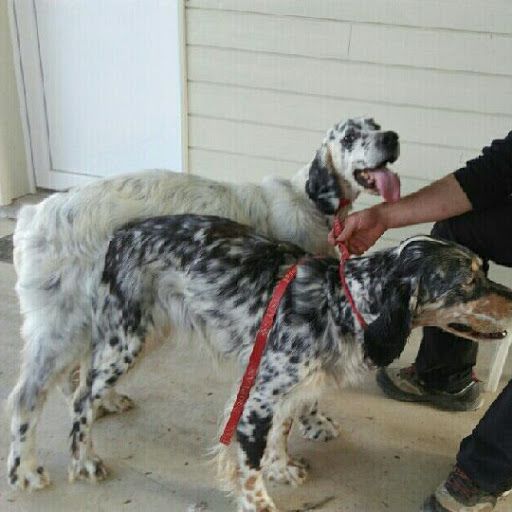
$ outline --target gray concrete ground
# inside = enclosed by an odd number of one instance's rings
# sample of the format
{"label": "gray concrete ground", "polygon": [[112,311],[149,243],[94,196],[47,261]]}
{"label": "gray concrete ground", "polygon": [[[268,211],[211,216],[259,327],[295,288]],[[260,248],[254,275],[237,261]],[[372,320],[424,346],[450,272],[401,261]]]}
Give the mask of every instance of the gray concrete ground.
{"label": "gray concrete ground", "polygon": [[[216,490],[213,469],[208,466],[207,452],[217,432],[217,420],[232,384],[231,369],[213,370],[208,356],[188,346],[176,346],[170,342],[146,356],[120,387],[138,403],[135,409],[120,416],[104,418],[95,425],[94,436],[97,450],[109,466],[112,476],[106,481],[96,485],[81,483],[69,484],[67,480],[67,450],[70,422],[64,401],[57,390],[51,395],[40,424],[39,435],[39,454],[54,482],[49,489],[31,494],[21,494],[9,490],[5,480],[5,465],[9,436],[6,416],[2,415],[0,425],[0,512],[54,512],[109,511],[228,512],[235,509],[229,499]],[[487,394],[485,407],[479,412],[457,414],[437,411],[424,406],[394,402],[381,396],[371,374],[358,389],[330,390],[322,406],[341,422],[343,432],[339,439],[329,443],[315,444],[304,440],[293,432],[290,452],[307,458],[313,467],[305,486],[295,489],[272,484],[269,489],[282,510],[305,509],[304,503],[315,503],[333,497],[316,511],[329,512],[416,512],[425,496],[432,491],[450,470],[461,438],[470,432],[494,396]],[[15,275],[11,264],[0,263],[0,401],[4,402],[17,377],[21,341],[19,333],[20,319],[14,290]],[[417,332],[412,337],[401,362],[412,362],[418,346]],[[486,375],[491,346],[482,349],[479,364],[481,376]],[[10,221],[0,219],[0,237],[13,229]],[[511,511],[512,503],[510,497],[497,507],[497,512]],[[512,377],[511,357],[501,384]]]}

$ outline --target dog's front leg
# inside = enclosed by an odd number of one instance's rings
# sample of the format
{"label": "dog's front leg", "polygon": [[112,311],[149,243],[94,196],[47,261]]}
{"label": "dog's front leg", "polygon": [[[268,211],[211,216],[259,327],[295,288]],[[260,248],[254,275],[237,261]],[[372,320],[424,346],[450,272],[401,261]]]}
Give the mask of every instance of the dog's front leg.
{"label": "dog's front leg", "polygon": [[279,512],[273,501],[268,494],[264,483],[261,465],[267,442],[268,435],[272,425],[273,411],[273,405],[256,389],[247,403],[244,412],[237,429],[238,451],[238,487],[239,491],[238,502],[238,512]]}

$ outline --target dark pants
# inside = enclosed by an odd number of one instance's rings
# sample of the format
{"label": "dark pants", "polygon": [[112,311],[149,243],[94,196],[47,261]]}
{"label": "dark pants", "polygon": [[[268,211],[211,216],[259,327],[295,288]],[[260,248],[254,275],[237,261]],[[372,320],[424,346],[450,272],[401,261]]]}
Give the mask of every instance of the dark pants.
{"label": "dark pants", "polygon": [[[500,493],[512,487],[512,380],[491,406],[471,435],[462,441],[457,459],[458,465],[477,483],[487,492]],[[473,212],[438,223],[434,227],[431,235],[459,243],[471,249],[483,259],[487,268],[489,260],[512,267],[512,237],[510,236],[512,224],[512,199],[504,205],[484,212]],[[435,328],[425,328],[422,342],[416,361],[416,368],[419,376],[427,387],[450,392],[459,391],[472,381],[472,369],[476,362],[478,344],[462,339]]]}

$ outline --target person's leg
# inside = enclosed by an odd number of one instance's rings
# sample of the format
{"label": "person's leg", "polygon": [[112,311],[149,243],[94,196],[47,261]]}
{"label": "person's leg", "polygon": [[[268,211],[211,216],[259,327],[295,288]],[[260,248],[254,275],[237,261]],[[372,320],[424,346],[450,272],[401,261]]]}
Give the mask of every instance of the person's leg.
{"label": "person's leg", "polygon": [[[442,390],[449,393],[456,393],[468,386],[472,381],[472,370],[476,363],[478,344],[453,335],[436,328],[425,328],[421,345],[415,363],[417,375],[427,388]],[[433,227],[432,236],[455,242],[468,247],[482,258],[486,267],[489,260],[508,266],[512,266],[512,241],[510,237],[504,236],[512,220],[512,200],[501,207],[484,212],[473,212],[438,223]]]}
{"label": "person's leg", "polygon": [[490,407],[473,432],[461,442],[456,465],[447,478],[423,504],[422,512],[469,512],[490,511],[494,509],[499,497],[512,488],[512,381],[510,381],[499,396]]}
{"label": "person's leg", "polygon": [[510,381],[490,407],[472,433],[461,442],[460,448],[457,458],[457,465],[482,489],[492,494],[499,495],[512,488],[512,381]]}
{"label": "person's leg", "polygon": [[423,329],[423,337],[415,363],[416,372],[419,378],[427,388],[445,391],[449,393],[456,393],[470,385],[473,379],[473,368],[476,364],[478,349],[478,344],[469,340],[461,338],[437,328],[428,327]]}

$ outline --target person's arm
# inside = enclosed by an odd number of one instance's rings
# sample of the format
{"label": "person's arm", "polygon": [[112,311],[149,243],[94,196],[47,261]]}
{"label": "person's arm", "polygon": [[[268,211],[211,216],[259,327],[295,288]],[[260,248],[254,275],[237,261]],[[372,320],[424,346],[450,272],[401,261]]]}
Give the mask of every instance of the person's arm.
{"label": "person's arm", "polygon": [[393,204],[386,203],[352,214],[346,219],[345,227],[339,239],[348,245],[349,250],[355,254],[361,254],[373,245],[387,229],[427,222],[438,221],[467,212],[472,209],[479,210],[489,209],[509,199],[512,193],[512,131],[504,139],[496,140],[482,150],[482,154],[476,158],[467,162],[466,166]]}
{"label": "person's arm", "polygon": [[468,212],[472,209],[472,204],[454,176],[451,174],[407,196],[395,203],[383,203],[377,207],[382,213],[383,220],[388,229],[428,222],[439,221]]}
{"label": "person's arm", "polygon": [[354,213],[346,219],[344,228],[338,239],[346,243],[350,251],[355,254],[361,254],[370,248],[387,229],[400,227],[427,222],[438,221],[464,213],[472,209],[471,203],[455,178],[453,173],[414,193],[409,195],[394,203],[382,203],[371,208]]}

